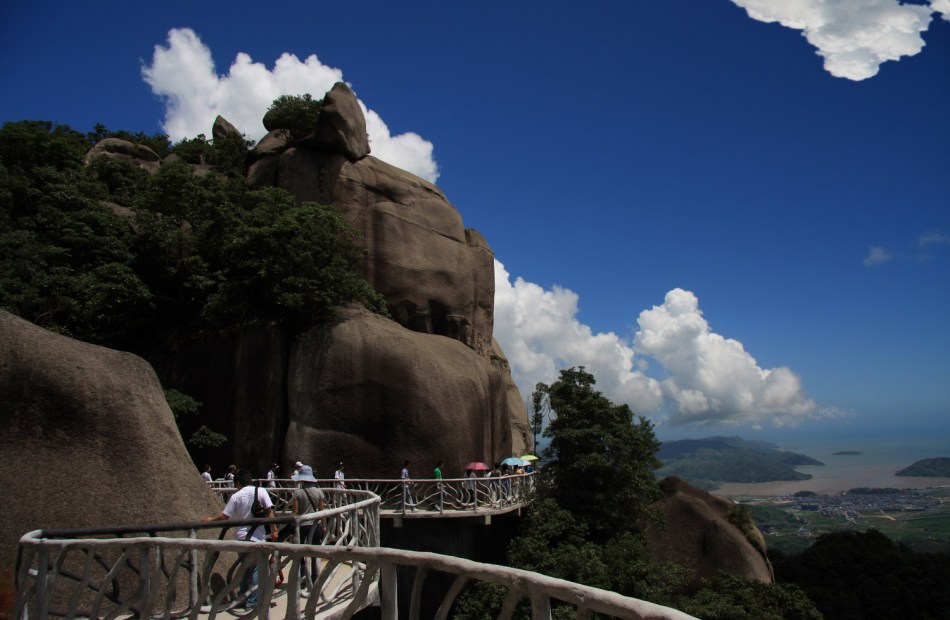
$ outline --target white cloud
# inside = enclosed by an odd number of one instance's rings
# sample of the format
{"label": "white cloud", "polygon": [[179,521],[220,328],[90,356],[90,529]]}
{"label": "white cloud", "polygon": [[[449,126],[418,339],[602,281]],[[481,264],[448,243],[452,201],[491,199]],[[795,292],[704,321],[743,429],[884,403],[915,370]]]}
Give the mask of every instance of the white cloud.
{"label": "white cloud", "polygon": [[925,44],[921,34],[929,27],[932,11],[942,11],[946,19],[950,0],[934,0],[931,6],[910,4],[901,4],[899,0],[791,0],[779,2],[772,0],[731,0],[737,5],[745,9],[751,18],[768,23],[777,22],[787,27],[803,31],[803,35],[824,59],[824,68],[834,76],[855,80],[862,80],[876,75],[882,63],[919,53]]}
{"label": "white cloud", "polygon": [[871,267],[889,262],[889,261],[893,260],[893,255],[885,248],[881,246],[870,246],[868,254],[863,261],[863,264],[867,267]]}
{"label": "white cloud", "polygon": [[662,381],[665,396],[675,402],[675,409],[670,418],[672,424],[691,423],[733,425],[746,424],[758,426],[767,421],[777,426],[797,424],[801,419],[818,414],[818,405],[805,397],[799,377],[786,367],[762,369],[739,341],[713,333],[699,308],[697,297],[689,291],[675,289],[667,292],[663,304],[641,312],[638,319],[639,330],[634,338],[637,353],[652,356],[670,376]]}
{"label": "white cloud", "polygon": [[935,11],[941,14],[942,18],[945,20],[950,21],[950,0],[932,0],[931,4],[931,8]]}
{"label": "white cloud", "polygon": [[[596,333],[577,319],[579,297],[572,291],[556,286],[550,290],[516,277],[514,283],[502,264],[495,260],[495,336],[508,357],[516,383],[526,397],[538,382],[551,383],[563,367],[584,366],[597,378],[597,388],[613,401],[629,404],[634,412],[673,424],[716,425],[793,425],[803,419],[827,413],[805,397],[800,378],[787,368],[762,369],[740,343],[711,332],[694,294],[677,288],[669,292],[662,304],[639,314],[639,329],[632,343],[612,333]],[[659,381],[647,375],[648,359],[659,363],[665,378]]]}
{"label": "white cloud", "polygon": [[[163,129],[174,141],[210,133],[215,117],[220,114],[251,139],[258,140],[265,135],[262,119],[271,102],[281,94],[294,95],[308,93],[318,99],[337,82],[343,81],[342,71],[322,64],[314,54],[302,61],[292,54],[282,54],[271,70],[245,53],[238,54],[225,75],[218,75],[209,49],[190,28],[169,30],[167,46],[156,45],[151,64],[142,67],[143,78],[151,87],[153,92],[164,100],[166,107]],[[379,115],[360,102],[367,119],[367,127],[373,155],[432,182],[438,178],[438,167],[432,156],[433,145],[413,132],[392,136]]]}
{"label": "white cloud", "polygon": [[578,298],[575,292],[556,286],[550,291],[517,277],[513,284],[503,265],[495,260],[495,311],[494,334],[509,360],[515,380],[525,398],[531,394],[537,382],[549,383],[556,379],[560,369],[573,366],[583,366],[597,378],[597,388],[613,400],[628,403],[635,412],[644,414],[658,409],[662,404],[661,388],[657,381],[646,376],[635,367],[633,348],[612,332],[595,334],[576,319]]}

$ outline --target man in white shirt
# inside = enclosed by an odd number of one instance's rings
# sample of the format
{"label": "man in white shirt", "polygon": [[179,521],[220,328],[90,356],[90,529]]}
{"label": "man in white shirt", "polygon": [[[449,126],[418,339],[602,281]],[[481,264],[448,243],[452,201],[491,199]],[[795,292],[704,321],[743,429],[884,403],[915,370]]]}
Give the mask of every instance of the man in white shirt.
{"label": "man in white shirt", "polygon": [[211,465],[205,465],[205,468],[201,475],[202,479],[207,483],[212,483],[213,481],[211,473]]}
{"label": "man in white shirt", "polygon": [[[231,495],[222,513],[216,516],[204,518],[204,522],[235,520],[242,520],[255,518],[251,511],[256,497],[266,510],[262,518],[274,518],[273,502],[266,490],[253,485],[253,476],[248,470],[238,470],[234,477],[237,491]],[[252,570],[245,572],[241,584],[241,595],[251,588],[247,601],[247,608],[257,607],[257,595],[258,571],[256,565]],[[235,531],[235,539],[241,541],[250,541],[263,542],[265,535],[265,524],[253,526],[249,525],[238,526]],[[276,523],[270,523],[271,539],[276,540],[278,536],[278,529]]]}

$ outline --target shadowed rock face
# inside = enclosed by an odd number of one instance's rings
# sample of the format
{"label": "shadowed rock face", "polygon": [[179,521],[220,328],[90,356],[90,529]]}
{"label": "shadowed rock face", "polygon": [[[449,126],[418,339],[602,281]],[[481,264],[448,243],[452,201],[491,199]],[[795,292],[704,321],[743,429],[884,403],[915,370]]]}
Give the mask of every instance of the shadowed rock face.
{"label": "shadowed rock face", "polygon": [[223,505],[202,482],[187,453],[152,367],[139,357],[70,339],[47,331],[6,312],[0,311],[0,446],[0,475],[9,495],[4,517],[0,522],[0,571],[13,571],[18,539],[26,532],[42,528],[104,527],[114,525],[193,521],[220,512]]}
{"label": "shadowed rock face", "polygon": [[665,524],[658,526],[645,520],[643,524],[649,553],[655,561],[673,561],[692,570],[691,588],[698,588],[701,580],[714,578],[721,572],[757,580],[766,583],[774,583],[774,576],[770,564],[765,557],[765,544],[757,530],[755,542],[750,541],[739,528],[729,522],[728,515],[734,504],[727,500],[712,495],[676,477],[669,477],[659,482],[666,497],[654,505],[663,512]]}
{"label": "shadowed rock face", "polygon": [[524,448],[520,432],[514,438],[504,373],[456,340],[408,331],[391,321],[357,307],[346,311],[342,322],[332,328],[311,330],[296,340],[290,353],[288,384],[289,421],[285,455],[318,465],[318,475],[330,477],[330,464],[341,459],[348,464],[350,476],[396,477],[405,458],[415,463],[421,477],[426,477],[438,459],[445,459],[447,476],[462,476],[464,464],[473,460],[497,461],[512,453],[513,447]]}

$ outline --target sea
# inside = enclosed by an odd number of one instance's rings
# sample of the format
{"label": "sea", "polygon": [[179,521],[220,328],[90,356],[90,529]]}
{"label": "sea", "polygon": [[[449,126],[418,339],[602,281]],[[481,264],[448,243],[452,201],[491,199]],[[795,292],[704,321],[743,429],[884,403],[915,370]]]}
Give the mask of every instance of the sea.
{"label": "sea", "polygon": [[[749,496],[768,497],[791,495],[798,491],[811,491],[821,494],[836,494],[860,487],[909,489],[916,488],[950,487],[950,477],[936,478],[895,476],[897,471],[925,458],[950,457],[950,435],[941,434],[928,436],[898,436],[851,438],[844,437],[773,440],[778,449],[807,455],[825,464],[797,467],[797,471],[813,476],[808,480],[746,484],[724,483],[713,494],[731,497]],[[841,452],[856,452],[860,454],[834,454]]]}

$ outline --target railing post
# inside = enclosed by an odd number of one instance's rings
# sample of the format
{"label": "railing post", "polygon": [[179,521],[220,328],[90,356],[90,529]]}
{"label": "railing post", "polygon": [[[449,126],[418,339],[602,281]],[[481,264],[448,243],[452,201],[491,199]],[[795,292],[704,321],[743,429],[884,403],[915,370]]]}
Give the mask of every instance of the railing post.
{"label": "railing post", "polygon": [[397,581],[397,572],[394,564],[387,562],[381,562],[379,586],[381,619],[384,620],[397,620],[398,616]]}

